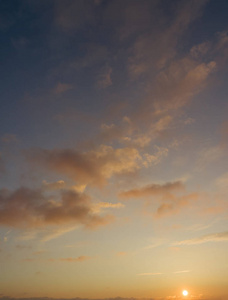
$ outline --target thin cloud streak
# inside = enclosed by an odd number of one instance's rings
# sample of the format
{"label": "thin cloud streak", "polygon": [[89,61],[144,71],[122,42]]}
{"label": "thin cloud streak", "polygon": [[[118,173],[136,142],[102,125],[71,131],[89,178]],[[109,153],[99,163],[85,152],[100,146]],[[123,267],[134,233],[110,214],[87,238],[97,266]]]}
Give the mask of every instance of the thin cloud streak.
{"label": "thin cloud streak", "polygon": [[126,199],[131,198],[150,197],[148,196],[160,195],[174,191],[180,191],[184,190],[184,186],[182,182],[178,181],[174,182],[170,182],[163,184],[154,184],[148,185],[144,187],[127,191],[121,192],[119,195],[119,197]]}
{"label": "thin cloud streak", "polygon": [[202,236],[198,238],[196,238],[180,241],[173,244],[174,245],[194,245],[201,244],[209,242],[219,242],[228,241],[228,232],[222,232],[218,233],[212,234]]}

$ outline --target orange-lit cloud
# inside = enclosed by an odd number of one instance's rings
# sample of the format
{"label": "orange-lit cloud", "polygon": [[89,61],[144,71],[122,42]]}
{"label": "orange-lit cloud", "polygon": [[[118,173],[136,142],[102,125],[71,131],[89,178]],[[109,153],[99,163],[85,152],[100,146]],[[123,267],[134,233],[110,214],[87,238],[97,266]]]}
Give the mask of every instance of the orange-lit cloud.
{"label": "orange-lit cloud", "polygon": [[25,188],[21,188],[12,192],[5,190],[0,190],[0,224],[5,226],[16,227],[40,227],[50,225],[78,224],[89,228],[93,228],[97,226],[106,224],[111,221],[111,217],[107,216],[102,217],[97,214],[93,213],[90,199],[87,195],[78,193],[71,191],[65,191],[61,193],[59,199],[54,200],[54,198],[45,196],[41,191]]}
{"label": "orange-lit cloud", "polygon": [[36,150],[32,153],[29,154],[31,160],[36,163],[50,170],[67,176],[73,179],[80,184],[90,184],[96,186],[103,186],[112,175],[124,174],[134,172],[139,169],[141,160],[142,159],[137,149],[133,148],[123,148],[115,149],[111,146],[101,145],[97,151],[80,152],[70,149],[56,150],[58,149],[50,150]]}
{"label": "orange-lit cloud", "polygon": [[157,78],[156,83],[156,94],[159,101],[155,101],[155,108],[157,112],[159,112],[179,109],[186,105],[192,97],[200,91],[204,86],[209,75],[215,70],[216,66],[216,62],[212,61],[208,63],[198,63],[187,57],[185,58],[171,63],[169,67],[165,70],[161,71]]}
{"label": "orange-lit cloud", "polygon": [[[205,4],[208,0],[204,0],[199,2],[182,2],[177,8],[177,13],[172,21],[171,26],[162,29],[162,26],[157,28],[161,28],[161,32],[159,29],[158,30],[149,34],[140,35],[136,40],[132,49],[132,54],[129,60],[129,72],[131,76],[137,77],[145,73],[149,73],[156,66],[160,68],[164,67],[169,60],[175,56],[176,52],[176,46],[178,40],[193,20],[199,17],[201,9]],[[158,14],[153,17],[155,18],[159,16],[159,9],[157,12],[155,7],[154,11]],[[160,22],[159,17],[157,20],[158,24]],[[153,45],[156,44],[156,47]]]}
{"label": "orange-lit cloud", "polygon": [[[157,210],[156,217],[160,217],[174,214],[178,213],[182,207],[184,207],[188,205],[193,201],[197,200],[199,196],[197,193],[193,193],[189,194],[180,196],[176,196],[171,194],[165,196],[164,199],[164,200],[167,202],[163,203],[159,206]],[[166,201],[170,201],[171,202],[168,202]]]}
{"label": "orange-lit cloud", "polygon": [[54,182],[48,182],[45,180],[43,180],[43,187],[47,189],[53,190],[57,189],[56,190],[65,188],[66,185],[64,181],[62,180],[61,180]]}
{"label": "orange-lit cloud", "polygon": [[153,196],[160,195],[164,195],[162,194],[178,191],[182,191],[185,189],[184,185],[181,181],[177,181],[175,182],[170,182],[163,184],[153,184],[142,187],[137,189],[133,189],[128,191],[121,192],[119,195],[120,197],[125,199],[132,198],[140,198]]}
{"label": "orange-lit cloud", "polygon": [[66,258],[61,258],[58,260],[65,262],[80,262],[85,261],[91,259],[91,257],[87,256],[81,256],[74,258],[70,257]]}
{"label": "orange-lit cloud", "polygon": [[117,203],[101,202],[97,202],[99,203],[94,204],[93,209],[94,213],[95,211],[96,213],[101,211],[105,209],[112,208],[117,209],[125,207],[125,205],[119,202]]}
{"label": "orange-lit cloud", "polygon": [[120,198],[127,199],[139,198],[143,199],[146,204],[146,213],[149,213],[150,209],[148,209],[150,202],[154,202],[155,199],[162,202],[158,207],[155,213],[155,217],[158,218],[165,216],[173,215],[178,213],[182,208],[188,205],[199,198],[198,193],[191,193],[187,194],[182,192],[185,192],[185,186],[182,181],[176,181],[174,182],[170,182],[163,184],[153,184],[149,185],[136,189],[121,192],[119,195]]}

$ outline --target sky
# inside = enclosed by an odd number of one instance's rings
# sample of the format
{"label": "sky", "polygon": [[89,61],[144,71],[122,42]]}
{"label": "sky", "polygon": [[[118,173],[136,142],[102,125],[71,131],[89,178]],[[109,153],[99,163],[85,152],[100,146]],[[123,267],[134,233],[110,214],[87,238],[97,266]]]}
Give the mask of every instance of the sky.
{"label": "sky", "polygon": [[[62,298],[106,299],[201,300],[228,300],[228,122],[228,22],[227,17],[228,1],[220,0],[0,0],[0,57],[1,61],[0,158],[0,299]],[[182,294],[183,290],[189,291],[187,297]]]}

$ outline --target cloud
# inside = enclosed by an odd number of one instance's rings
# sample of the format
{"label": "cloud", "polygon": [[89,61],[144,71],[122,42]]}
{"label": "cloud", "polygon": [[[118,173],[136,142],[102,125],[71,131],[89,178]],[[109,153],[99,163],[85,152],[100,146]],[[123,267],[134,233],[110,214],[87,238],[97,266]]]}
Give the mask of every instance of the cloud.
{"label": "cloud", "polygon": [[62,180],[61,180],[54,182],[48,182],[45,180],[43,180],[43,186],[45,189],[56,190],[65,188],[66,185],[64,181]]}
{"label": "cloud", "polygon": [[196,45],[191,48],[190,53],[194,58],[199,59],[200,59],[206,55],[209,51],[211,47],[211,43],[207,41],[208,42],[204,42],[200,44]]}
{"label": "cloud", "polygon": [[158,207],[155,212],[154,216],[157,218],[176,214],[184,207],[189,205],[194,201],[198,199],[199,195],[196,193],[183,194],[185,191],[185,186],[182,181],[176,181],[174,182],[170,182],[163,184],[152,184],[136,189],[125,191],[119,193],[119,197],[125,199],[141,198],[146,207],[145,213],[150,215],[150,204],[156,203],[153,200],[158,200],[162,202]]}
{"label": "cloud", "polygon": [[[164,67],[169,60],[175,56],[177,43],[187,28],[200,14],[202,8],[207,1],[194,1],[188,2],[179,2],[171,16],[171,21],[169,26],[164,26],[163,20],[164,16],[159,10],[154,10],[154,18],[160,26],[154,27],[159,29],[148,32],[150,33],[141,34],[136,40],[131,50],[132,54],[129,59],[129,72],[131,77],[137,77],[143,75],[141,74],[150,73],[155,67],[160,68]],[[153,46],[156,44],[156,47]]]}
{"label": "cloud", "polygon": [[24,228],[37,228],[47,226],[71,224],[71,226],[82,225],[87,228],[94,228],[98,226],[108,224],[112,219],[111,215],[102,217],[92,212],[92,204],[89,196],[71,191],[62,191],[57,199],[51,196],[47,197],[39,190],[34,190],[27,188],[20,188],[12,192],[5,189],[0,190],[0,224],[6,226]]}
{"label": "cloud", "polygon": [[[182,208],[189,205],[191,201],[197,200],[199,196],[198,193],[191,193],[189,194],[180,196],[172,195],[174,194],[165,195],[164,199],[166,202],[161,204],[158,208],[156,213],[156,217],[160,218],[159,217],[171,215],[178,213],[180,210]],[[166,201],[170,201],[169,203]]]}
{"label": "cloud", "polygon": [[[48,262],[70,262],[68,263],[73,262],[82,262],[88,260],[89,260],[93,257],[85,256],[78,256],[80,257],[75,257],[59,258],[58,259],[52,258],[46,259],[43,261]],[[27,258],[22,261],[29,262],[33,262],[38,260],[41,261],[41,259],[35,259],[37,258],[30,259],[32,258]]]}
{"label": "cloud", "polygon": [[216,67],[216,61],[211,61],[207,63],[199,63],[186,56],[185,58],[174,61],[163,71],[159,73],[156,79],[155,88],[155,96],[158,100],[154,102],[154,107],[156,112],[174,111],[183,107],[186,106],[193,96],[200,92],[205,86],[208,76],[214,71]]}
{"label": "cloud", "polygon": [[51,240],[55,239],[69,232],[71,232],[75,230],[79,226],[62,226],[58,228],[53,228],[46,230],[42,232],[38,231],[37,234],[38,235],[42,234],[41,235],[40,240],[43,242],[47,242]]}
{"label": "cloud", "polygon": [[29,152],[28,157],[30,161],[49,170],[65,175],[74,180],[80,184],[89,184],[95,186],[101,186],[107,183],[107,180],[114,175],[119,175],[134,172],[140,168],[140,163],[142,159],[137,149],[128,147],[116,149],[110,146],[101,145],[97,151],[93,150],[86,152],[80,152],[75,150],[69,149],[57,150],[59,149],[49,150],[37,149]]}
{"label": "cloud", "polygon": [[75,225],[69,224],[61,224],[61,226],[50,225],[45,227],[43,226],[33,228],[29,227],[27,228],[23,228],[23,232],[19,234],[18,240],[23,241],[27,241],[36,239],[41,241],[42,242],[47,242],[53,239],[55,239],[69,232],[76,230],[80,225],[80,224]]}
{"label": "cloud", "polygon": [[61,258],[58,260],[65,262],[80,262],[85,261],[91,259],[91,257],[87,256],[81,256],[74,258],[70,257],[66,258]]}
{"label": "cloud", "polygon": [[94,204],[93,209],[93,211],[97,213],[102,211],[104,209],[108,208],[112,208],[117,209],[125,207],[125,205],[119,202],[117,203],[101,202]]}
{"label": "cloud", "polygon": [[[83,54],[84,53],[85,53],[82,57],[74,59],[69,63],[68,68],[72,68],[75,70],[80,70],[86,68],[88,72],[88,68],[93,66],[100,65],[101,63],[105,64],[106,61],[108,56],[108,52],[106,46],[105,46],[101,44],[90,42],[88,42],[82,45]],[[101,68],[100,72],[101,71],[108,71],[108,66],[106,65],[105,67]]]}
{"label": "cloud", "polygon": [[210,242],[217,242],[228,241],[228,232],[221,232],[219,233],[211,234],[202,236],[198,238],[188,239],[190,240],[185,240],[174,243],[174,245],[193,245],[205,243]]}
{"label": "cloud", "polygon": [[63,83],[59,82],[53,90],[53,93],[57,95],[61,94],[69,90],[73,89],[73,86],[71,84]]}
{"label": "cloud", "polygon": [[122,198],[128,199],[129,198],[138,198],[147,197],[166,194],[167,193],[175,191],[180,191],[184,190],[184,186],[182,182],[181,181],[178,181],[174,182],[170,182],[163,184],[152,184],[136,189],[134,189],[123,192],[122,192],[118,195]]}
{"label": "cloud", "polygon": [[211,164],[217,161],[223,157],[224,155],[224,149],[221,148],[223,147],[217,146],[211,146],[213,147],[208,147],[202,150],[199,155],[198,164],[199,168],[203,168],[210,164]]}
{"label": "cloud", "polygon": [[168,148],[156,147],[155,146],[156,152],[153,154],[146,153],[142,156],[144,157],[144,161],[143,163],[145,167],[148,167],[152,165],[156,165],[161,162],[162,159],[167,156],[169,151]]}
{"label": "cloud", "polygon": [[111,80],[112,68],[109,66],[107,66],[103,68],[100,73],[98,77],[97,84],[98,87],[104,89],[112,85],[112,78]]}

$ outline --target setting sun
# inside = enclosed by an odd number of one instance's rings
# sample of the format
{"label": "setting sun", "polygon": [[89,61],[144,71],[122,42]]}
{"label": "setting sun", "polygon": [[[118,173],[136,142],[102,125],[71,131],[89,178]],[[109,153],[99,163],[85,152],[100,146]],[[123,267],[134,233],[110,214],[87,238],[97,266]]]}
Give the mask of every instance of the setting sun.
{"label": "setting sun", "polygon": [[182,291],[183,296],[187,296],[188,295],[188,291],[187,290],[183,290],[183,293]]}

